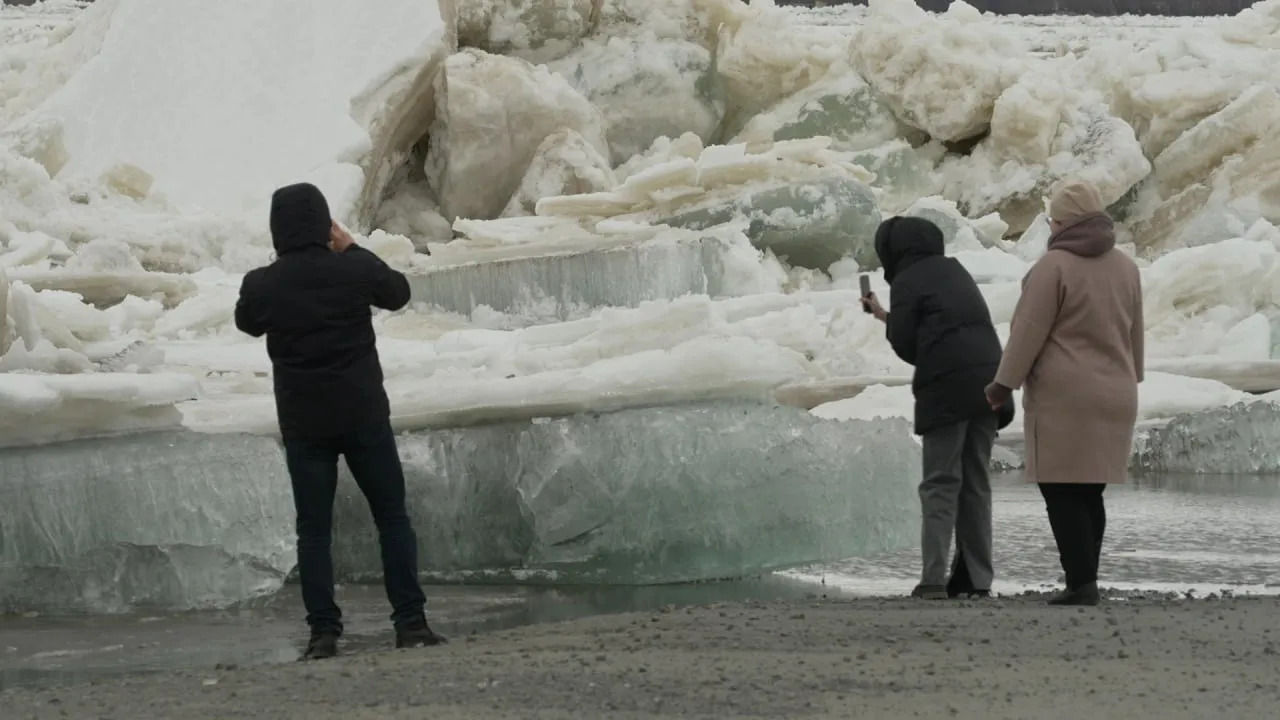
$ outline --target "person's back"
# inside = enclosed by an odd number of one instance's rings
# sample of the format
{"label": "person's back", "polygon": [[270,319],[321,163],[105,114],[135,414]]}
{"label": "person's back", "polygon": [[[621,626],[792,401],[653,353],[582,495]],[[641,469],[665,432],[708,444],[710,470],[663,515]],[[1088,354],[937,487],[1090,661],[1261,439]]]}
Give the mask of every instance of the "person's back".
{"label": "person's back", "polygon": [[[1127,423],[1132,423],[1140,369],[1135,358],[1140,357],[1142,300],[1139,268],[1132,259],[1113,247],[1095,255],[1079,255],[1070,248],[1070,238],[1065,238],[1039,262],[1036,271],[1050,278],[1061,291],[1057,319],[1027,379],[1027,405],[1044,411],[1058,408],[1110,416]],[[1046,395],[1042,389],[1049,386],[1074,389],[1070,393],[1054,392]],[[1087,223],[1072,229],[1082,233],[1091,232]],[[1106,237],[1096,234],[1087,237]]]}
{"label": "person's back", "polygon": [[[1113,221],[1102,211],[1083,213],[1057,225],[1046,253],[1027,273],[997,382],[1008,389],[1025,385],[1023,403],[1030,426],[1027,475],[1037,483],[1124,483],[1137,409],[1137,385],[1142,381],[1144,352],[1141,277],[1135,262],[1116,248]],[[1088,207],[1098,204],[1093,187],[1081,185],[1079,192],[1089,196]]]}
{"label": "person's back", "polygon": [[1104,491],[1107,484],[1125,484],[1138,406],[1137,386],[1143,380],[1144,330],[1141,279],[1136,263],[1116,249],[1114,226],[1099,190],[1088,181],[1072,180],[1059,184],[1049,203],[1051,233],[1046,254],[1026,274],[1011,326],[1010,337],[997,375],[987,392],[993,406],[1024,386],[1025,478],[1040,487],[1065,572],[1067,589],[1052,599],[1050,604],[1093,605],[1100,601],[1097,578],[1106,525]]}
{"label": "person's back", "polygon": [[278,258],[270,265],[245,274],[235,312],[236,327],[254,337],[267,336],[267,350],[272,361],[276,408],[295,502],[299,577],[312,636],[303,658],[317,659],[335,656],[343,625],[335,599],[331,541],[338,458],[342,456],[369,504],[379,535],[386,592],[392,605],[397,647],[434,645],[444,641],[426,625],[425,597],[417,580],[417,540],[406,507],[404,478],[390,421],[390,410],[377,351],[370,305],[396,311],[409,303],[408,280],[357,244],[332,221],[324,196],[310,183],[278,189],[271,200],[271,232]]}
{"label": "person's back", "polygon": [[[929,221],[912,217],[894,217],[882,223],[876,234],[876,249],[891,289],[891,308],[887,314],[872,297],[873,311],[887,324],[886,334],[897,356],[914,367],[912,386],[915,403],[915,432],[923,436],[922,480],[919,487],[923,518],[921,534],[922,574],[913,596],[933,599],[964,594],[988,594],[993,577],[991,554],[991,499],[988,466],[997,430],[1012,420],[1012,406],[998,415],[987,402],[983,389],[994,377],[1002,352],[985,300],[971,275],[955,259],[945,257],[943,232]],[[953,531],[956,537],[956,558],[947,581],[947,563]]]}
{"label": "person's back", "polygon": [[309,184],[283,188],[273,196],[272,215],[273,242],[278,256],[273,264],[250,272],[243,283],[246,300],[237,307],[237,326],[253,335],[267,334],[267,351],[272,361],[277,408],[282,435],[288,437],[327,436],[390,415],[372,323],[371,306],[397,311],[409,301],[409,286],[403,275],[390,269],[378,257],[354,244],[343,252],[332,252],[328,246],[332,222],[323,196]]}
{"label": "person's back", "polygon": [[876,249],[892,291],[887,336],[897,356],[914,366],[912,385],[916,403],[914,428],[919,435],[943,426],[991,413],[982,390],[993,377],[1001,356],[1001,347],[986,302],[971,275],[956,259],[946,257],[942,231],[925,219],[905,217],[886,220],[884,232],[878,233]]}

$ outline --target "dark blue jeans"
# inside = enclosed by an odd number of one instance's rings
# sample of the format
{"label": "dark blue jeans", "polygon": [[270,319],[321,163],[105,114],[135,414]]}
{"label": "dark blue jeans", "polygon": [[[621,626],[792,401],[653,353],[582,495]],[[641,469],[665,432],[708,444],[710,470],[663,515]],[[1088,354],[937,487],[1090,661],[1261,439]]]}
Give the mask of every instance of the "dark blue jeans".
{"label": "dark blue jeans", "polygon": [[331,549],[333,509],[338,475],[338,456],[343,456],[356,482],[368,502],[379,536],[385,589],[393,610],[391,618],[397,625],[424,620],[425,597],[417,578],[417,541],[406,507],[404,476],[389,419],[334,437],[284,439],[287,466],[291,477],[296,513],[298,567],[307,620],[313,632],[342,632],[341,612],[334,598],[334,575]]}

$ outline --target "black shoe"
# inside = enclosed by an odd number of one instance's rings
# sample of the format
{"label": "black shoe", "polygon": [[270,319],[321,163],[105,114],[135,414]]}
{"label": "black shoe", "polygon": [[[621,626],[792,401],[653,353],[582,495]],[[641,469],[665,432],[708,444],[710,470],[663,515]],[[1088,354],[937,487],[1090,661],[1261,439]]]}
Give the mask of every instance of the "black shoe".
{"label": "black shoe", "polygon": [[1048,605],[1075,606],[1097,606],[1100,602],[1100,594],[1096,583],[1088,583],[1074,590],[1064,590],[1053,597],[1048,601]]}
{"label": "black shoe", "polygon": [[396,626],[396,649],[426,647],[448,643],[447,638],[432,631],[424,619]]}
{"label": "black shoe", "polygon": [[911,597],[928,600],[944,600],[949,599],[948,591],[944,585],[927,585],[919,584],[911,591]]}
{"label": "black shoe", "polygon": [[967,599],[986,598],[990,597],[990,590],[980,590],[969,587],[959,587],[948,585],[946,590],[948,598],[955,599]]}
{"label": "black shoe", "polygon": [[337,648],[338,634],[331,632],[314,632],[302,656],[301,660],[316,660],[332,658],[337,655]]}

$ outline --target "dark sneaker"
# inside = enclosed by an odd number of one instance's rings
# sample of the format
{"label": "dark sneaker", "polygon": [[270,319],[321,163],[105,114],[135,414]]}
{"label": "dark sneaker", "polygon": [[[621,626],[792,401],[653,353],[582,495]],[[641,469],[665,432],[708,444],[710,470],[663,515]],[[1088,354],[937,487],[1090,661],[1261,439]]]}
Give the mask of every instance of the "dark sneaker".
{"label": "dark sneaker", "polygon": [[316,660],[332,658],[337,655],[337,647],[338,635],[331,632],[317,632],[312,635],[301,660]]}
{"label": "dark sneaker", "polygon": [[949,599],[948,593],[946,587],[942,585],[925,585],[921,584],[916,586],[911,593],[911,597],[928,600],[944,600]]}
{"label": "dark sneaker", "polygon": [[400,625],[396,627],[396,649],[426,647],[433,646],[447,643],[447,639],[431,630],[425,620]]}
{"label": "dark sneaker", "polygon": [[1096,583],[1090,583],[1073,590],[1066,590],[1057,594],[1048,601],[1048,605],[1077,606],[1097,606],[1100,602],[1100,594]]}

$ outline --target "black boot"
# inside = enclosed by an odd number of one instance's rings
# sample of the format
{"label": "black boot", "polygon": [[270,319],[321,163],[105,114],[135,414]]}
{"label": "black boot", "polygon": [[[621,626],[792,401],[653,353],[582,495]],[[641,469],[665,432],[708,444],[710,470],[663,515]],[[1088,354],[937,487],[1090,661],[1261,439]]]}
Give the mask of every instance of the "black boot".
{"label": "black boot", "polygon": [[447,638],[432,631],[424,619],[401,624],[396,626],[396,648],[401,649],[405,648],[428,647],[447,643]]}
{"label": "black boot", "polygon": [[1097,606],[1100,602],[1100,594],[1096,582],[1083,585],[1073,590],[1065,590],[1051,598],[1048,602],[1049,605],[1078,606]]}
{"label": "black boot", "polygon": [[947,588],[942,585],[927,585],[919,584],[911,591],[911,597],[920,599],[931,600],[944,600],[948,599],[948,595]]}
{"label": "black boot", "polygon": [[306,649],[302,656],[301,660],[316,660],[332,658],[337,654],[338,633],[323,631],[313,631]]}

